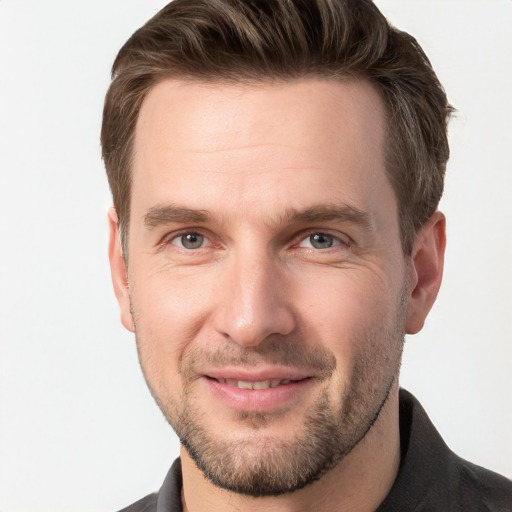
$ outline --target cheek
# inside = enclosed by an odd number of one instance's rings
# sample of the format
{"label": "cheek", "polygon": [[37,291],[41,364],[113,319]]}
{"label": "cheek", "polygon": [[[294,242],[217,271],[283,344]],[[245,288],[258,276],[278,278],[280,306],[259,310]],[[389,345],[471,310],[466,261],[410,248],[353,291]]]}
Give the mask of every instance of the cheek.
{"label": "cheek", "polygon": [[343,289],[343,293],[331,293],[328,300],[319,298],[316,310],[311,311],[310,318],[314,333],[327,350],[331,351],[336,360],[336,370],[326,390],[327,396],[334,413],[350,419],[363,414],[365,409],[361,407],[366,397],[374,397],[375,404],[379,403],[399,371],[404,335],[404,317],[400,294],[380,287],[351,286],[347,284]]}
{"label": "cheek", "polygon": [[347,335],[355,330],[364,329],[375,322],[389,309],[390,291],[381,280],[370,279],[362,272],[339,271],[332,272],[324,279],[319,279],[317,275],[311,279],[303,279],[300,288],[296,292],[304,297],[302,302],[305,306],[303,312],[304,318],[310,318],[313,324],[327,335],[332,336]]}
{"label": "cheek", "polygon": [[336,356],[338,372],[348,377],[352,373],[355,360],[371,357],[373,352],[378,359],[382,349],[395,350],[390,345],[397,336],[389,335],[400,330],[397,320],[400,298],[398,287],[369,273],[355,272],[348,277],[348,273],[336,276],[332,274],[323,288],[317,285],[321,284],[317,279],[315,288],[306,285],[306,288],[316,290],[316,293],[309,293],[301,316],[307,331],[312,338],[312,342],[321,343]]}
{"label": "cheek", "polygon": [[194,328],[194,322],[201,318],[207,308],[210,301],[210,287],[204,275],[194,275],[189,272],[185,273],[178,271],[164,270],[143,276],[139,276],[130,283],[130,289],[133,309],[136,314],[135,322],[141,326],[145,324],[153,330],[155,335],[159,332],[180,333],[185,336],[188,331]]}
{"label": "cheek", "polygon": [[204,323],[209,311],[210,297],[207,286],[200,280],[169,273],[163,272],[140,278],[141,286],[134,280],[130,287],[130,293],[140,361],[147,379],[154,382],[169,379],[175,379],[183,354],[192,343]]}

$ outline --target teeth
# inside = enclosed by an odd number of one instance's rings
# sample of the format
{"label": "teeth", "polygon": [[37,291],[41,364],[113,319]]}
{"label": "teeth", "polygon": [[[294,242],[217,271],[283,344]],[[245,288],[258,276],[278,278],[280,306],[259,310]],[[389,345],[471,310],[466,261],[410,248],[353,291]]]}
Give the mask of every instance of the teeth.
{"label": "teeth", "polygon": [[233,387],[237,387],[241,389],[249,389],[262,390],[288,384],[293,381],[286,379],[276,379],[261,381],[252,382],[244,381],[233,379],[228,379],[218,378],[217,381],[221,383],[226,384]]}
{"label": "teeth", "polygon": [[242,381],[238,381],[237,384],[238,388],[243,389],[254,389],[254,386],[257,384],[261,384],[259,383],[254,383]]}

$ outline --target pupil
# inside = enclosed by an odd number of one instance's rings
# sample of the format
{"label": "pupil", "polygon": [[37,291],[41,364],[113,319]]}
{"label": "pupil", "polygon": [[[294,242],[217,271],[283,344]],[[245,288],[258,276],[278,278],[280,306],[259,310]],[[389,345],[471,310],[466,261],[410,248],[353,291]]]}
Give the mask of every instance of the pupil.
{"label": "pupil", "polygon": [[203,243],[203,239],[202,235],[191,233],[192,234],[187,234],[183,236],[182,237],[182,246],[188,249],[193,249],[201,247],[202,243]]}
{"label": "pupil", "polygon": [[330,236],[324,234],[318,233],[313,235],[312,236],[311,234],[310,239],[312,246],[319,249],[323,249],[332,247],[333,243],[333,238]]}

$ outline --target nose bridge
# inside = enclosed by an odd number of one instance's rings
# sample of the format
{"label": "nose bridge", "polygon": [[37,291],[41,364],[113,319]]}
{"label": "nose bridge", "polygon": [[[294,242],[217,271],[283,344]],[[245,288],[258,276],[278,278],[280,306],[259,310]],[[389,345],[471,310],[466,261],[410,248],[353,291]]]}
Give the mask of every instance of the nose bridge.
{"label": "nose bridge", "polygon": [[229,263],[225,269],[227,276],[223,284],[224,288],[220,294],[219,309],[217,313],[217,330],[240,345],[255,346],[272,334],[288,335],[294,328],[294,320],[293,313],[285,300],[283,286],[283,272],[278,259],[263,248],[253,249],[235,251],[230,256]]}

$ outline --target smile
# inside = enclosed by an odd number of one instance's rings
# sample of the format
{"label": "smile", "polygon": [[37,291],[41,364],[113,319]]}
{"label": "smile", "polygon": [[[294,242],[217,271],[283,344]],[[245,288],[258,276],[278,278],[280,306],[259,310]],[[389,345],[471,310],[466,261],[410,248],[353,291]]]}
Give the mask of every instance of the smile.
{"label": "smile", "polygon": [[274,388],[283,385],[289,384],[294,381],[287,379],[277,379],[257,381],[253,382],[233,379],[228,379],[218,378],[216,379],[219,383],[224,384],[241,389],[245,389],[262,390],[270,388]]}
{"label": "smile", "polygon": [[205,390],[211,399],[220,403],[232,410],[251,412],[269,412],[287,406],[298,403],[307,391],[314,383],[315,379],[309,376],[298,375],[285,375],[280,378],[275,375],[271,376],[260,376],[224,375],[206,376],[202,381],[206,386]]}

